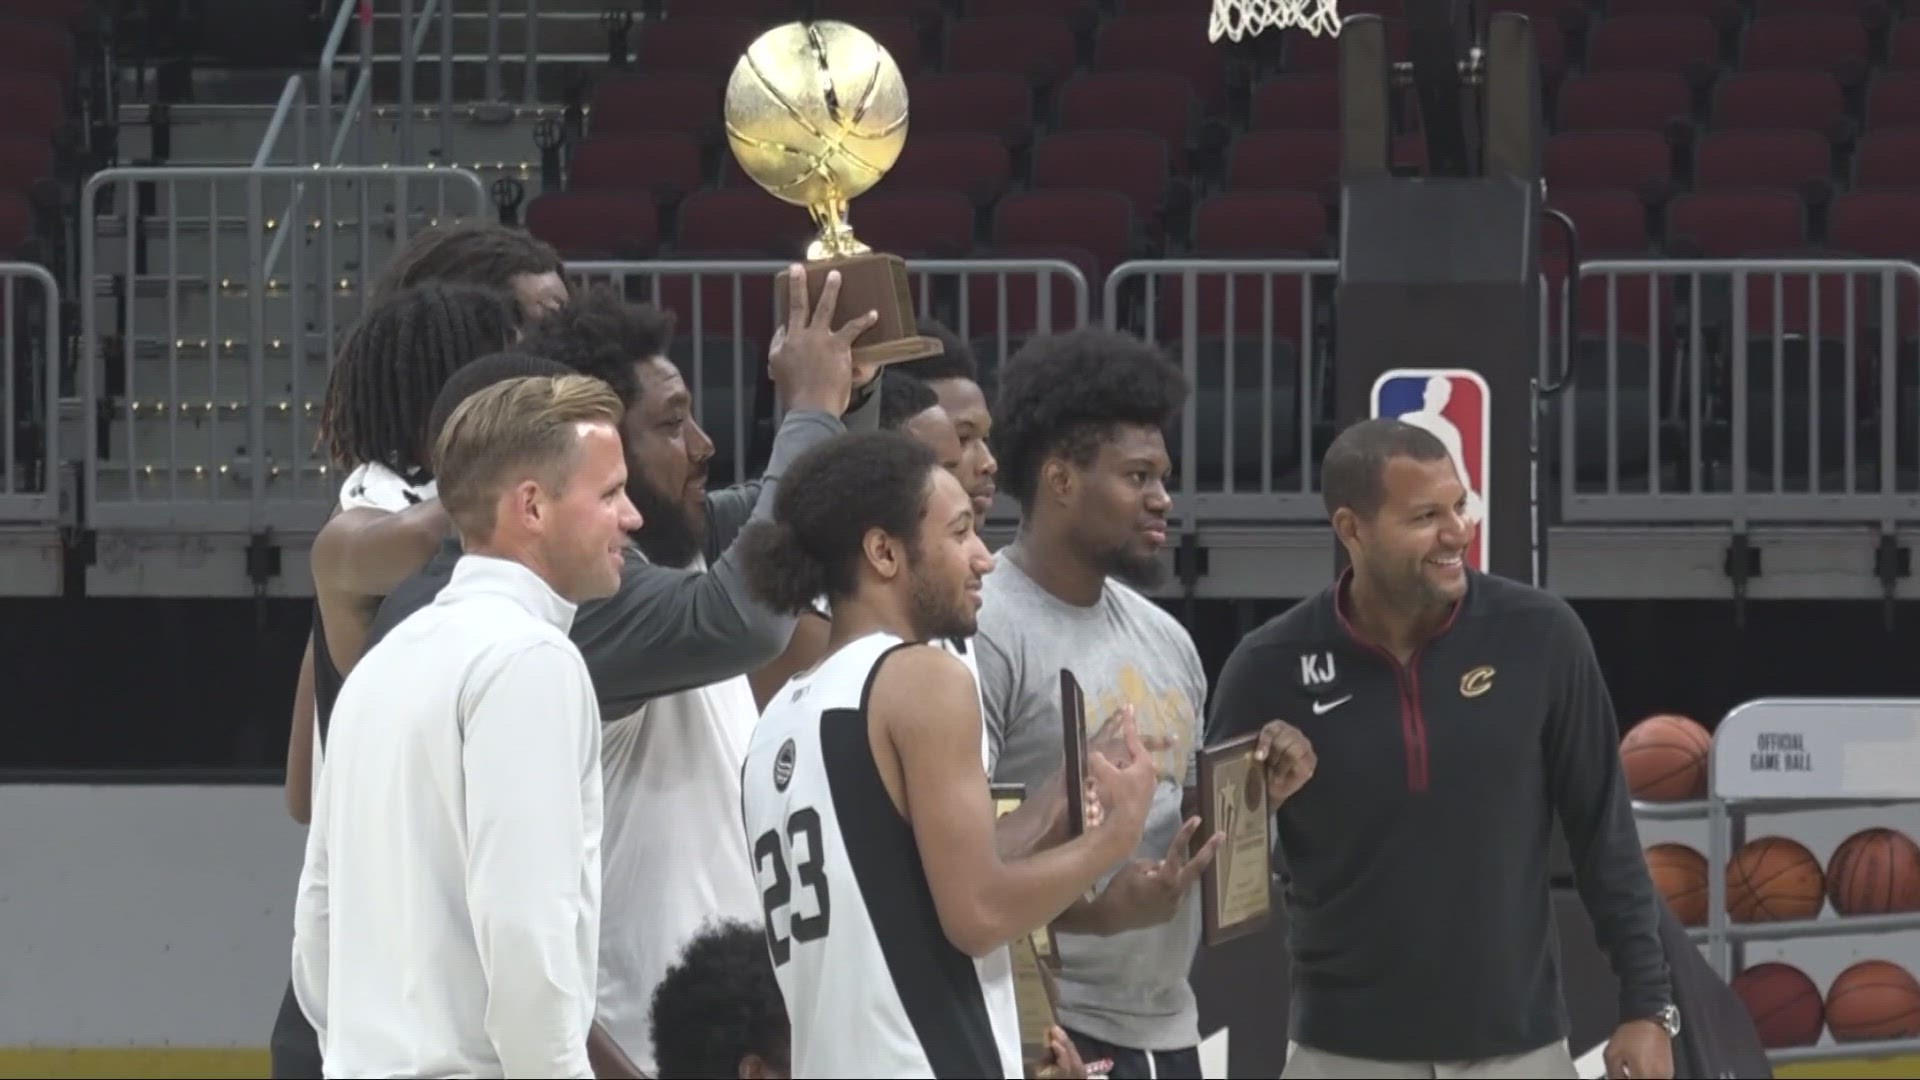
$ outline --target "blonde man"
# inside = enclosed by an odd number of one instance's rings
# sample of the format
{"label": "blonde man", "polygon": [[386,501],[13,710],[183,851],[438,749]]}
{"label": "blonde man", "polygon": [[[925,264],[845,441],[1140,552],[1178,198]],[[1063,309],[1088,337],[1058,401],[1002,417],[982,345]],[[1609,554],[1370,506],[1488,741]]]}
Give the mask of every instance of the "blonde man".
{"label": "blonde man", "polygon": [[433,450],[440,497],[465,551],[446,590],[368,651],[347,679],[336,706],[296,903],[293,978],[299,1003],[317,1031],[327,1076],[591,1077],[585,1049],[594,1010],[599,917],[601,812],[600,721],[586,666],[567,634],[578,604],[616,590],[627,535],[641,523],[626,495],[618,398],[598,379],[571,375],[512,379],[473,394],[452,413]]}

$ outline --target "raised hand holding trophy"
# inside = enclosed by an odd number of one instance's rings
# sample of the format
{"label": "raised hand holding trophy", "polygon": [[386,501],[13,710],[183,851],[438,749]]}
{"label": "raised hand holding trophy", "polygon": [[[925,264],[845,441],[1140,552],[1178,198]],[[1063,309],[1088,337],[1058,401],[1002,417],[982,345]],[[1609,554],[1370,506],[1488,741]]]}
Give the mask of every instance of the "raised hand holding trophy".
{"label": "raised hand holding trophy", "polygon": [[[833,321],[836,326],[872,310],[879,320],[856,339],[852,351],[855,364],[871,367],[941,354],[940,340],[918,333],[904,260],[892,254],[873,252],[853,234],[847,215],[850,201],[873,186],[899,158],[908,129],[908,97],[901,71],[886,49],[865,32],[842,21],[785,23],[760,35],[738,61],[727,85],[723,118],[729,143],[743,171],[774,196],[807,209],[819,230],[806,252],[809,301],[816,303],[828,271],[839,270],[842,282]],[[774,289],[775,302],[784,308],[787,288]]]}

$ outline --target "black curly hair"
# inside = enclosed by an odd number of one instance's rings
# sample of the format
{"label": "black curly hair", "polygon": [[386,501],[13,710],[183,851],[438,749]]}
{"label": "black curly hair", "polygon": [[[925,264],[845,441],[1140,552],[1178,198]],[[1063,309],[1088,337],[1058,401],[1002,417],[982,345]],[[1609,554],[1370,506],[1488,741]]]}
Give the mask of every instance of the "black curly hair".
{"label": "black curly hair", "polygon": [[561,363],[576,372],[607,381],[630,412],[639,403],[640,389],[634,370],[635,362],[666,354],[677,322],[672,311],[626,302],[608,289],[595,289],[535,323],[517,349]]}
{"label": "black curly hair", "polygon": [[1100,446],[1112,439],[1117,425],[1153,425],[1165,429],[1174,419],[1187,399],[1188,383],[1182,371],[1153,346],[1132,335],[1102,328],[1087,328],[1066,333],[1035,337],[1003,364],[994,438],[1000,481],[1026,511],[1032,508],[1043,463],[1050,455],[1063,454],[1082,466],[1089,464]]}
{"label": "black curly hair", "polygon": [[469,362],[507,347],[521,322],[518,308],[505,292],[473,285],[435,283],[402,289],[376,304],[348,334],[330,374],[319,428],[333,464],[346,469],[362,463],[381,463],[403,476],[431,475],[426,465],[430,443],[424,440],[435,399],[451,376]]}
{"label": "black curly hair", "polygon": [[890,365],[887,371],[906,374],[930,383],[955,378],[978,382],[977,364],[969,346],[947,327],[935,319],[917,319],[918,333],[941,340],[944,350],[942,354]]}
{"label": "black curly hair", "polygon": [[747,1055],[758,1055],[784,1074],[790,1066],[790,1032],[787,1014],[772,965],[763,928],[740,920],[710,920],[686,947],[655,990],[650,1007],[651,1030],[658,1075],[668,1078],[737,1077],[740,1064]]}
{"label": "black curly hair", "polygon": [[939,404],[938,396],[928,384],[912,376],[890,371],[882,375],[879,426],[887,430],[896,429],[907,420]]}
{"label": "black curly hair", "polygon": [[373,289],[376,301],[398,290],[433,281],[481,285],[511,293],[514,277],[562,272],[563,262],[553,247],[523,231],[491,222],[432,227],[412,235],[405,248],[393,257]]}
{"label": "black curly hair", "polygon": [[462,368],[449,378],[434,402],[427,430],[427,446],[437,445],[439,434],[454,410],[470,396],[497,383],[520,377],[554,377],[573,373],[565,365],[519,350],[509,350],[480,357]]}
{"label": "black curly hair", "polygon": [[895,430],[836,435],[807,449],[787,468],[775,497],[773,520],[750,523],[737,540],[741,566],[751,594],[771,608],[794,615],[813,610],[816,598],[825,595],[830,601],[850,596],[858,583],[857,567],[865,534],[876,527],[916,548],[929,495],[931,475],[939,466],[933,451],[923,443]]}

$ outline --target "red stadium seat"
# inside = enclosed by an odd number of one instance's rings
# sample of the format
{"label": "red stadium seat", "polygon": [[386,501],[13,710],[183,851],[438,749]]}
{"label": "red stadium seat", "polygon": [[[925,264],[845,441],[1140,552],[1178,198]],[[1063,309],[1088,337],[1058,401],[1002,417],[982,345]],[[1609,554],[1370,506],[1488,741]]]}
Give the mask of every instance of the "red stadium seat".
{"label": "red stadium seat", "polygon": [[1299,190],[1328,193],[1339,180],[1342,156],[1341,133],[1337,131],[1277,131],[1249,132],[1234,142],[1229,159],[1227,185],[1230,190]]}
{"label": "red stadium seat", "polygon": [[1072,72],[1075,64],[1075,46],[1068,23],[1059,17],[1016,15],[963,20],[950,27],[947,36],[947,71],[951,73],[1002,72],[1026,77],[1043,86],[1054,86]]}
{"label": "red stadium seat", "polygon": [[928,75],[911,87],[910,143],[922,133],[962,134],[967,133],[991,134],[1019,147],[1031,140],[1033,93],[1023,76],[1002,72],[984,72],[971,74]]}
{"label": "red stadium seat", "polygon": [[1082,249],[1094,259],[1088,284],[1097,291],[1107,271],[1130,257],[1134,240],[1132,204],[1124,196],[1109,190],[1050,190],[1010,194],[1001,201],[994,214],[992,235],[995,248],[1012,245],[1031,251],[1049,245]]}
{"label": "red stadium seat", "polygon": [[1577,76],[1564,82],[1558,96],[1559,130],[1564,132],[1585,131],[1634,131],[1663,132],[1676,122],[1688,122],[1692,107],[1691,93],[1680,76],[1667,72],[1618,72]]}
{"label": "red stadium seat", "polygon": [[1614,18],[1629,16],[1690,16],[1702,18],[1717,28],[1731,28],[1738,25],[1741,15],[1736,0],[1610,0],[1604,7],[1608,16]]}
{"label": "red stadium seat", "polygon": [[1857,150],[1854,165],[1854,185],[1861,189],[1886,188],[1920,189],[1920,127],[1871,130],[1862,137]]}
{"label": "red stadium seat", "polygon": [[1090,10],[1092,0],[968,0],[966,7],[967,16],[973,18],[1012,15],[1041,15],[1059,17],[1069,17]]}
{"label": "red stadium seat", "polygon": [[1908,19],[1894,25],[1888,39],[1887,69],[1897,71],[1920,71],[1920,19]]}
{"label": "red stadium seat", "polygon": [[1751,23],[1744,34],[1740,51],[1741,69],[1749,71],[1815,70],[1837,72],[1852,68],[1856,76],[1863,71],[1868,55],[1868,35],[1861,21],[1849,16],[1824,13],[1801,12],[1760,17]]}
{"label": "red stadium seat", "polygon": [[1752,192],[1740,193],[1692,194],[1675,199],[1668,208],[1669,248],[1708,258],[1734,258],[1760,254],[1772,254],[1803,247],[1807,242],[1807,213],[1803,202],[1796,194],[1788,192]]}
{"label": "red stadium seat", "polygon": [[1590,72],[1632,71],[1668,72],[1678,74],[1711,69],[1719,60],[1720,40],[1713,24],[1700,15],[1679,15],[1669,12],[1654,14],[1620,15],[1597,22],[1590,33],[1586,69]]}
{"label": "red stadium seat", "polygon": [[15,257],[31,235],[31,220],[30,205],[26,197],[0,189],[0,259],[9,259]]}
{"label": "red stadium seat", "polygon": [[651,192],[657,201],[671,204],[702,185],[700,147],[689,137],[671,134],[589,137],[574,151],[569,178],[568,190],[616,189]]}
{"label": "red stadium seat", "polygon": [[1828,245],[1838,250],[1864,257],[1910,260],[1920,248],[1920,189],[1857,191],[1838,196],[1829,208]]}
{"label": "red stadium seat", "polygon": [[1058,91],[1055,108],[1055,130],[1062,132],[1128,130],[1150,133],[1162,139],[1172,156],[1174,168],[1184,168],[1187,148],[1193,143],[1197,109],[1195,100],[1186,83],[1175,75],[1160,73],[1133,74],[1085,74],[1072,79]]}
{"label": "red stadium seat", "polygon": [[1047,138],[1034,149],[1031,184],[1036,191],[1104,188],[1124,195],[1131,203],[1136,221],[1157,222],[1167,203],[1170,156],[1165,143],[1151,133],[1125,132],[1067,132]]}
{"label": "red stadium seat", "polygon": [[1920,126],[1920,72],[1895,72],[1883,74],[1875,79],[1868,93],[1865,119],[1867,128]]}
{"label": "red stadium seat", "polygon": [[899,16],[920,20],[938,20],[944,12],[940,0],[813,0],[808,6],[813,8],[815,18],[851,21],[859,25],[874,18]]}
{"label": "red stadium seat", "polygon": [[1218,112],[1226,106],[1226,63],[1220,47],[1207,39],[1207,21],[1203,14],[1129,13],[1108,19],[1096,36],[1092,69],[1101,72],[1158,72],[1182,76],[1207,112]]}
{"label": "red stadium seat", "polygon": [[857,236],[877,250],[889,251],[907,258],[961,258],[972,249],[975,217],[973,204],[964,196],[955,192],[887,193],[876,192],[855,200],[849,214]]}
{"label": "red stadium seat", "polygon": [[718,18],[679,17],[645,23],[638,33],[635,57],[636,67],[645,72],[693,74],[720,80],[719,84],[710,87],[717,94],[724,93],[724,81],[746,49],[767,27],[761,22]]}
{"label": "red stadium seat", "polygon": [[711,78],[682,75],[609,76],[597,85],[592,97],[589,129],[592,136],[675,133],[691,136],[709,145],[720,138],[725,83]]}
{"label": "red stadium seat", "polygon": [[49,75],[64,80],[71,75],[74,62],[74,45],[70,32],[58,22],[35,18],[16,18],[0,11],[0,73],[15,75]]}
{"label": "red stadium seat", "polygon": [[1286,257],[1324,257],[1328,243],[1328,215],[1324,203],[1315,195],[1303,192],[1239,192],[1212,196],[1199,205],[1195,212],[1192,234],[1192,253],[1199,256]]}
{"label": "red stadium seat", "polygon": [[1710,134],[1698,147],[1694,175],[1695,191],[1731,191],[1761,189],[1792,189],[1804,192],[1826,184],[1831,174],[1831,142],[1819,133],[1802,130],[1742,130]]}
{"label": "red stadium seat", "polygon": [[989,135],[934,135],[923,138],[909,138],[898,162],[877,187],[877,192],[916,192],[937,191],[963,194],[980,206],[990,205],[1010,183],[1012,171],[1011,156],[1001,140]]}
{"label": "red stadium seat", "polygon": [[[1645,206],[1634,193],[1623,191],[1568,191],[1551,193],[1550,208],[1566,213],[1575,222],[1582,255],[1588,257],[1643,255],[1648,247]],[[1556,223],[1544,223],[1542,227],[1543,249],[1558,250],[1564,249],[1563,231]]]}
{"label": "red stadium seat", "polygon": [[1651,132],[1583,132],[1558,135],[1548,139],[1544,155],[1544,171],[1550,192],[1601,189],[1647,191],[1670,183],[1672,162],[1669,146],[1662,137]]}
{"label": "red stadium seat", "polygon": [[563,256],[572,259],[621,259],[654,257],[658,246],[658,225],[654,201],[640,194],[605,190],[581,192],[548,192],[533,200],[527,207],[526,220],[529,232],[553,245]]}
{"label": "red stadium seat", "polygon": [[61,84],[53,78],[43,75],[0,73],[0,136],[12,135],[48,138],[59,126],[67,113]]}
{"label": "red stadium seat", "polygon": [[1337,77],[1329,75],[1282,77],[1261,82],[1252,92],[1250,130],[1301,130],[1336,131],[1341,129],[1340,86]]}
{"label": "red stadium seat", "polygon": [[815,233],[810,217],[804,209],[772,197],[756,186],[699,191],[689,196],[680,207],[675,252],[684,256],[712,256],[722,253],[752,253],[752,257],[789,259],[800,257]]}
{"label": "red stadium seat", "polygon": [[1550,23],[1555,24],[1557,31],[1563,35],[1577,36],[1583,34],[1592,16],[1591,9],[1577,0],[1493,0],[1485,9],[1490,13],[1511,11],[1526,15],[1536,27]]}
{"label": "red stadium seat", "polygon": [[1763,129],[1796,128],[1816,130],[1831,137],[1844,128],[1845,106],[1842,92],[1834,77],[1824,71],[1776,71],[1733,75],[1723,79],[1713,95],[1712,126],[1717,129]]}
{"label": "red stadium seat", "polygon": [[792,20],[797,14],[793,0],[669,0],[667,7],[667,19],[686,18],[716,18],[752,21],[767,26],[776,25]]}
{"label": "red stadium seat", "polygon": [[1877,9],[1880,16],[1885,16],[1885,9],[1879,0],[1754,0],[1755,15],[1763,17],[1789,13],[1809,12],[1847,16],[1864,20],[1874,16]]}

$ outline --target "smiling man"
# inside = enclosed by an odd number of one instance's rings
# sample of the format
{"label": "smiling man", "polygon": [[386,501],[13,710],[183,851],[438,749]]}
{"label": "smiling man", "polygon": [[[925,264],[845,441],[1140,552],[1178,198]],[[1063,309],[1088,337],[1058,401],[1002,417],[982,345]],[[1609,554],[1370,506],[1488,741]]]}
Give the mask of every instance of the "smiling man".
{"label": "smiling man", "polygon": [[1468,497],[1446,446],[1429,431],[1397,420],[1368,420],[1335,438],[1321,467],[1325,506],[1352,567],[1337,582],[1245,637],[1222,670],[1208,732],[1209,743],[1260,730],[1268,744],[1269,791],[1286,872],[1293,985],[1287,1078],[1433,1076],[1438,1065],[1458,1077],[1574,1077],[1550,902],[1550,830],[1558,813],[1587,911],[1620,984],[1620,1024],[1605,1052],[1609,1076],[1653,1080],[1674,1075],[1670,1039],[1679,1029],[1658,929],[1659,913],[1622,777],[1612,705],[1585,629],[1565,602],[1537,588],[1470,570],[1463,559],[1475,532]]}
{"label": "smiling man", "polygon": [[1054,925],[1060,960],[1058,1017],[1084,1060],[1112,1059],[1111,1077],[1200,1077],[1198,1018],[1187,975],[1202,931],[1197,879],[1220,842],[1212,837],[1189,859],[1190,839],[1199,822],[1184,809],[1207,686],[1193,641],[1177,620],[1135,590],[1159,581],[1172,501],[1165,484],[1170,467],[1164,432],[1184,403],[1188,387],[1179,369],[1148,344],[1123,333],[1091,329],[1034,339],[1004,365],[998,413],[1003,482],[1023,510],[1019,532],[984,583],[984,601],[975,642],[996,783],[1045,784],[1063,765],[1059,670],[1071,670],[1086,692],[1089,728],[1131,705],[1142,739],[1154,739],[1157,785],[1143,840],[1128,863],[1104,879],[1097,899],[1074,904]]}
{"label": "smiling man", "polygon": [[[817,306],[807,305],[803,271],[795,275],[789,318],[772,345],[770,375],[788,407],[762,479],[709,494],[704,485],[713,444],[695,419],[690,389],[666,353],[674,326],[671,314],[602,294],[585,295],[539,325],[520,348],[606,381],[625,406],[620,430],[628,468],[628,495],[646,520],[630,547],[617,594],[583,606],[571,632],[589,668],[603,719],[606,823],[602,857],[607,913],[601,933],[596,1071],[603,1077],[656,1073],[648,1016],[655,986],[709,917],[758,919],[762,904],[739,823],[740,765],[758,713],[745,676],[777,655],[790,637],[794,618],[749,596],[739,564],[737,539],[747,522],[768,517],[781,475],[804,449],[854,427],[873,427],[878,412],[869,372],[855,372],[850,343],[874,321],[870,313],[834,330],[829,324],[839,288],[837,275],[830,276]],[[381,625],[428,601],[445,580],[447,551],[381,606]]]}

